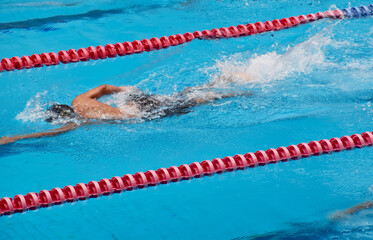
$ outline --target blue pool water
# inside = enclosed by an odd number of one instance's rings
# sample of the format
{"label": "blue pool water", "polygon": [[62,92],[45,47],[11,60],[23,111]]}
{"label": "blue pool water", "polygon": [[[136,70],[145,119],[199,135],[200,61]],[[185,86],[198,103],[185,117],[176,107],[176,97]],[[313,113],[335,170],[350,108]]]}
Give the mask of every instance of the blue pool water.
{"label": "blue pool water", "polygon": [[[373,117],[373,19],[369,18],[337,21],[324,20],[281,31],[240,38],[194,42],[153,52],[112,59],[0,73],[0,136],[34,132],[58,127],[42,121],[45,106],[55,101],[70,104],[75,96],[101,84],[134,85],[149,92],[168,95],[188,87],[214,81],[221,75],[229,76],[238,71],[250,72],[255,77],[253,82],[247,83],[237,80],[234,87],[220,81],[220,86],[252,91],[252,96],[222,100],[195,108],[189,114],[134,124],[110,124],[86,126],[56,137],[28,140],[0,147],[0,197],[22,194],[94,180],[225,156],[328,138],[370,131]],[[373,239],[373,210],[366,210],[340,221],[332,221],[329,216],[335,212],[373,199],[372,165],[373,153],[371,147],[222,174],[128,192],[0,217],[0,239],[280,239]],[[85,2],[76,0],[52,2],[4,1],[0,2],[0,58],[114,43],[161,36],[318,12],[337,7],[341,8],[372,4],[368,1],[273,1],[118,1],[106,0]],[[120,97],[103,99],[109,102],[121,101]]]}

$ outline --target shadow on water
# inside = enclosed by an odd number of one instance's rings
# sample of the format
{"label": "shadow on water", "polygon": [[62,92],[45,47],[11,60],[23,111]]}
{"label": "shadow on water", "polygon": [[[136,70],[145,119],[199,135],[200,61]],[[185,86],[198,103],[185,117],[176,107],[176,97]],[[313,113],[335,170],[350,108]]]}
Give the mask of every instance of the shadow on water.
{"label": "shadow on water", "polygon": [[164,5],[156,4],[144,6],[135,5],[131,7],[122,8],[105,10],[95,9],[97,10],[91,10],[85,13],[76,14],[68,15],[59,15],[50,17],[42,18],[31,19],[23,21],[10,22],[6,23],[0,23],[0,30],[19,29],[27,29],[40,28],[50,24],[63,23],[85,19],[93,20],[112,15],[127,13],[139,12],[161,8],[165,7]]}
{"label": "shadow on water", "polygon": [[5,23],[0,23],[0,30],[7,30],[16,28],[19,29],[25,29],[42,27],[49,24],[62,23],[84,19],[98,19],[108,15],[118,14],[123,13],[123,9],[113,9],[111,10],[92,10],[85,13],[80,14],[68,15],[60,15],[51,17],[43,18],[32,19],[24,21],[11,22]]}
{"label": "shadow on water", "polygon": [[36,7],[53,6],[68,7],[75,6],[79,5],[79,2],[69,3],[63,3],[57,2],[47,1],[45,2],[37,2],[13,3],[8,3],[0,5],[0,7]]}
{"label": "shadow on water", "polygon": [[47,142],[31,143],[19,143],[15,142],[17,143],[13,143],[2,145],[0,145],[0,159],[7,156],[16,155],[23,153],[26,151],[30,151],[39,152],[45,151],[48,144]]}
{"label": "shadow on water", "polygon": [[339,222],[331,221],[326,222],[296,223],[291,223],[289,229],[262,234],[251,236],[246,236],[234,238],[231,240],[274,240],[272,239],[281,240],[290,240],[307,239],[311,240],[316,239],[368,239],[367,236],[372,236],[373,232],[373,225],[365,223],[361,224],[345,225],[341,226]]}

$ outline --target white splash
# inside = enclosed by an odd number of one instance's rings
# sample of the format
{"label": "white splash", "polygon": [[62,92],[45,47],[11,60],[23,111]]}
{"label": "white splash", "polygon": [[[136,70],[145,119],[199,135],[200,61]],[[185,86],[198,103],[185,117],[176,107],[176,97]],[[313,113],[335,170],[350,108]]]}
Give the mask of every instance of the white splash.
{"label": "white splash", "polygon": [[242,53],[236,54],[224,60],[215,62],[217,63],[210,69],[218,70],[213,74],[210,82],[214,87],[223,88],[232,83],[240,85],[269,83],[271,81],[284,79],[295,74],[304,73],[308,73],[318,66],[326,65],[327,63],[325,59],[324,47],[332,43],[331,36],[323,31],[313,36],[307,40],[287,49],[287,50],[284,54],[280,54],[275,51],[260,55],[255,54],[251,59],[243,59]]}
{"label": "white splash", "polygon": [[48,92],[44,90],[44,92],[37,93],[36,95],[27,102],[25,109],[16,116],[17,121],[18,120],[22,120],[24,122],[35,122],[46,119],[45,118],[45,107],[48,103],[43,103],[43,100]]}
{"label": "white splash", "polygon": [[118,108],[122,113],[134,116],[142,116],[142,114],[136,106],[137,105],[132,105],[129,103],[131,99],[130,95],[134,92],[130,90],[131,91],[124,91],[113,94],[104,101],[104,103]]}
{"label": "white splash", "polygon": [[372,192],[373,194],[373,183],[368,189],[368,191]]}

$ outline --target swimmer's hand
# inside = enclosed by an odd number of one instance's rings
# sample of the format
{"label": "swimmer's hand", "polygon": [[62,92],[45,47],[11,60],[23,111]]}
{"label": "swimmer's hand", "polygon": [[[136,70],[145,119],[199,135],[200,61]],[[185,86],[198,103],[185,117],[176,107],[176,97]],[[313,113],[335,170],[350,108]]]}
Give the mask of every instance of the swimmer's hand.
{"label": "swimmer's hand", "polygon": [[12,143],[20,139],[18,136],[14,136],[12,137],[4,137],[0,138],[0,145],[4,145],[7,144]]}

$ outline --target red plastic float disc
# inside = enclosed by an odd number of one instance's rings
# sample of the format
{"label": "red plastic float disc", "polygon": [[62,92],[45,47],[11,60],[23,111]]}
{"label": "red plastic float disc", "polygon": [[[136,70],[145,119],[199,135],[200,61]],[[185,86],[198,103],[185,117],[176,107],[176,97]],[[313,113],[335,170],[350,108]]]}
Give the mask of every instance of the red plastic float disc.
{"label": "red plastic float disc", "polygon": [[165,184],[171,181],[171,177],[167,169],[165,168],[161,168],[156,171],[157,175],[158,174],[160,181],[160,183]]}
{"label": "red plastic float disc", "polygon": [[36,193],[32,192],[31,192],[25,195],[25,197],[26,203],[28,208],[31,209],[35,209],[39,207],[40,205],[39,201],[38,196]]}
{"label": "red plastic float disc", "polygon": [[101,179],[98,183],[101,190],[101,193],[104,194],[110,194],[114,192],[114,190],[113,186],[110,181],[111,180],[109,180],[105,178],[106,179]]}
{"label": "red plastic float disc", "polygon": [[78,199],[83,200],[84,200],[90,197],[88,189],[86,184],[82,183],[77,184],[75,187],[74,186]]}
{"label": "red plastic float disc", "polygon": [[151,38],[150,40],[152,44],[153,48],[158,50],[162,48],[163,46],[162,47],[162,43],[159,38],[153,37],[155,38]]}
{"label": "red plastic float disc", "polygon": [[178,181],[182,178],[180,170],[175,166],[172,166],[168,168],[168,171],[170,175],[171,181]]}
{"label": "red plastic float disc", "polygon": [[248,34],[251,35],[256,34],[258,33],[257,29],[255,25],[251,23],[250,23],[246,25]]}
{"label": "red plastic float disc", "polygon": [[19,194],[15,196],[13,200],[13,204],[14,210],[19,211],[23,211],[27,209],[27,204],[26,200],[24,196],[20,194]]}
{"label": "red plastic float disc", "polygon": [[50,193],[52,198],[53,204],[60,204],[66,201],[64,193],[61,188],[55,188],[50,191]]}
{"label": "red plastic float disc", "polygon": [[203,168],[202,167],[200,163],[198,162],[194,162],[189,165],[192,172],[193,176],[197,178],[203,176],[204,174]]}
{"label": "red plastic float disc", "polygon": [[323,150],[320,143],[317,141],[310,141],[312,142],[308,142],[310,143],[308,144],[311,149],[313,153],[313,155],[318,155],[322,153],[323,151]]}
{"label": "red plastic float disc", "polygon": [[133,175],[137,185],[137,187],[142,188],[146,187],[148,184],[145,174],[142,172],[138,172]]}
{"label": "red plastic float disc", "polygon": [[245,36],[249,34],[247,29],[245,25],[241,24],[237,26],[237,30],[239,31],[239,35],[241,36]]}
{"label": "red plastic float disc", "polygon": [[138,40],[136,40],[132,42],[132,46],[133,46],[135,54],[136,53],[140,53],[144,51],[144,47],[140,41]]}
{"label": "red plastic float disc", "polygon": [[52,64],[52,60],[49,54],[47,53],[42,53],[40,56],[43,64],[47,66],[53,65]]}
{"label": "red plastic float disc", "polygon": [[[24,67],[30,69],[28,68],[32,68],[34,66],[32,61],[30,57],[28,56],[22,56],[22,57],[21,59]],[[1,63],[0,65],[1,67]]]}
{"label": "red plastic float disc", "polygon": [[259,165],[266,165],[269,159],[268,155],[262,150],[260,150],[254,153],[257,159]]}
{"label": "red plastic float disc", "polygon": [[212,160],[213,165],[215,169],[215,173],[216,172],[220,173],[226,170],[226,168],[224,162],[223,163],[222,159],[218,158],[216,158]]}
{"label": "red plastic float disc", "polygon": [[246,159],[249,167],[254,167],[259,165],[258,160],[255,154],[250,152],[251,153],[246,153],[244,156]]}
{"label": "red plastic float disc", "polygon": [[271,31],[275,30],[275,28],[272,22],[271,21],[268,21],[264,22],[264,23],[266,30],[267,31]]}
{"label": "red plastic float disc", "polygon": [[127,174],[123,176],[122,179],[126,190],[132,190],[136,188],[137,186],[136,180],[135,180],[134,176],[130,174]]}
{"label": "red plastic float disc", "polygon": [[168,38],[169,37],[164,36],[160,38],[160,40],[162,44],[162,48],[169,48],[167,47],[171,46],[171,44]]}
{"label": "red plastic float disc", "polygon": [[269,148],[266,152],[266,153],[268,157],[268,163],[277,163],[275,162],[279,161],[280,157],[279,154],[276,149],[272,148],[270,150]]}
{"label": "red plastic float disc", "polygon": [[107,58],[107,54],[105,48],[102,46],[100,45],[96,47],[97,56],[101,59],[103,59]]}
{"label": "red plastic float disc", "polygon": [[64,196],[67,201],[73,201],[77,200],[78,196],[74,187],[70,185],[63,187]]}
{"label": "red plastic float disc", "polygon": [[88,61],[90,59],[90,55],[87,49],[85,48],[81,48],[79,49],[78,49],[77,53],[80,61]]}
{"label": "red plastic float disc", "polygon": [[120,176],[117,176],[113,177],[110,181],[115,191],[119,192],[124,190],[125,188],[124,182],[123,182],[122,178],[118,177]]}
{"label": "red plastic float disc", "polygon": [[191,169],[189,165],[185,164],[181,165],[180,164],[179,168],[181,175],[183,179],[189,179],[193,177],[193,174]]}
{"label": "red plastic float disc", "polygon": [[286,147],[280,147],[276,149],[278,153],[280,158],[278,159],[281,161],[288,161],[291,157],[291,155],[289,151]]}
{"label": "red plastic float disc", "polygon": [[[58,54],[60,62],[64,63],[65,64],[69,63],[71,60],[69,55],[66,50],[65,52],[64,49],[62,52],[61,50]],[[35,55],[35,54],[31,56],[31,60],[34,62],[34,66],[36,67],[40,67],[42,66],[41,59],[39,55]],[[35,61],[33,57],[34,56],[39,57],[37,58],[41,60],[39,60]],[[40,62],[40,65],[37,64],[37,61]]]}
{"label": "red plastic float disc", "polygon": [[211,32],[211,36],[213,36],[215,38],[219,38],[223,37],[223,35],[221,31],[219,30],[221,29],[214,28],[216,29],[212,29]]}
{"label": "red plastic float disc", "polygon": [[134,53],[134,48],[132,44],[133,43],[126,41],[128,42],[124,42],[123,45],[126,51],[126,55],[129,55]]}
{"label": "red plastic float disc", "polygon": [[76,50],[74,49],[70,49],[68,52],[68,53],[70,57],[71,62],[79,62],[80,58]]}
{"label": "red plastic float disc", "polygon": [[54,65],[58,65],[60,63],[59,59],[58,54],[54,52],[50,52],[49,55],[51,59],[51,64]]}
{"label": "red plastic float disc", "polygon": [[201,164],[204,173],[210,175],[214,173],[215,171],[213,170],[215,170],[213,165],[211,161],[209,160],[204,160],[206,161],[202,161]]}
{"label": "red plastic float disc", "polygon": [[10,59],[13,64],[14,67],[19,70],[24,68],[21,58],[20,59],[17,55],[16,57],[13,57]]}
{"label": "red plastic float disc", "polygon": [[93,60],[97,60],[99,58],[98,55],[96,48],[92,46],[91,46],[87,48],[88,53],[89,53],[91,59]]}
{"label": "red plastic float disc", "polygon": [[149,186],[154,186],[158,184],[159,182],[159,178],[157,174],[154,170],[149,170],[144,173]]}
{"label": "red plastic float disc", "polygon": [[254,24],[256,27],[256,29],[258,33],[261,33],[266,31],[266,28],[263,22],[257,22]]}
{"label": "red plastic float disc", "polygon": [[43,191],[40,191],[38,195],[39,201],[40,204],[45,207],[51,206],[53,203],[52,197],[49,191],[45,190],[41,190]]}
{"label": "red plastic float disc", "polygon": [[141,42],[144,47],[145,51],[146,51],[148,52],[153,50],[153,46],[152,42],[148,39],[143,39]]}
{"label": "red plastic float disc", "polygon": [[188,32],[184,34],[185,39],[188,43],[189,42],[195,39],[194,35],[192,33]]}

